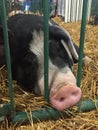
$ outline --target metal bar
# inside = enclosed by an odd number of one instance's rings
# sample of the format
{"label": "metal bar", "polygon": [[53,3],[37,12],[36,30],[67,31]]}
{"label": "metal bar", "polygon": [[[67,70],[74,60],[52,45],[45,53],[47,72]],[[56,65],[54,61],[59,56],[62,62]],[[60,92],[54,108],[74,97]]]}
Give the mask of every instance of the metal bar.
{"label": "metal bar", "polygon": [[44,93],[45,97],[44,95],[45,101],[49,101],[49,95],[48,80],[48,76],[49,78],[48,74],[48,70],[49,64],[48,64],[49,50],[49,42],[48,44],[49,40],[49,26],[48,22],[49,18],[49,4],[48,0],[44,0]]}
{"label": "metal bar", "polygon": [[10,97],[11,109],[13,112],[14,108],[14,100],[13,93],[12,80],[11,67],[10,63],[11,65],[10,58],[10,52],[9,47],[8,32],[7,28],[6,15],[5,0],[1,0],[2,2],[1,1],[2,5],[2,19],[1,17],[3,27],[4,41],[5,50],[6,54],[7,67],[8,75],[8,79],[9,93]]}
{"label": "metal bar", "polygon": [[77,78],[77,86],[80,87],[82,75],[82,64],[83,52],[84,46],[85,32],[86,24],[87,10],[88,0],[83,0],[83,5],[82,18],[81,26],[80,39],[79,53],[79,60],[78,65]]}

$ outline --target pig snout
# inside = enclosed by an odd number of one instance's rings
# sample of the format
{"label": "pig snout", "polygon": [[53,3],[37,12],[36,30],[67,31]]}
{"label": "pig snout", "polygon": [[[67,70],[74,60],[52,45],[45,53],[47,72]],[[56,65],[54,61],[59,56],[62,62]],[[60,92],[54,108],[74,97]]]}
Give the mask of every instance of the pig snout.
{"label": "pig snout", "polygon": [[72,85],[66,85],[62,87],[58,90],[59,91],[53,92],[55,90],[51,89],[50,94],[50,102],[52,106],[53,107],[58,110],[63,110],[68,108],[76,104],[77,104],[81,97],[81,89],[76,86]]}

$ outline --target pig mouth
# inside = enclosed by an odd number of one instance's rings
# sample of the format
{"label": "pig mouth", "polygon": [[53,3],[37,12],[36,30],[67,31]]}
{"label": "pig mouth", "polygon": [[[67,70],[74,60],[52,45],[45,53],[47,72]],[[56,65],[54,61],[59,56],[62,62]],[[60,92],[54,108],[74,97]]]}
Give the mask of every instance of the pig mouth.
{"label": "pig mouth", "polygon": [[51,89],[50,92],[50,102],[52,106],[53,107],[58,110],[64,110],[72,106],[77,104],[79,101],[81,97],[81,89],[78,87],[73,85],[67,84],[69,85],[64,85],[64,86],[59,88],[57,91],[53,92],[55,90]]}

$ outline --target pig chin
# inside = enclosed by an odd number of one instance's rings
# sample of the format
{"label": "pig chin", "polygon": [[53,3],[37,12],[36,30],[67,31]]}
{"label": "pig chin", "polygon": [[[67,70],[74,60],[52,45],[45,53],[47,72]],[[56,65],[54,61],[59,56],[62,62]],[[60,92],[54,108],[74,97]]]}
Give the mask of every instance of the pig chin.
{"label": "pig chin", "polygon": [[50,102],[53,108],[57,109],[55,110],[60,110],[61,111],[70,107],[78,103],[81,97],[81,89],[74,85],[67,84],[69,85],[66,85],[62,87],[58,90],[55,92],[56,91],[52,88],[51,87],[50,94]]}

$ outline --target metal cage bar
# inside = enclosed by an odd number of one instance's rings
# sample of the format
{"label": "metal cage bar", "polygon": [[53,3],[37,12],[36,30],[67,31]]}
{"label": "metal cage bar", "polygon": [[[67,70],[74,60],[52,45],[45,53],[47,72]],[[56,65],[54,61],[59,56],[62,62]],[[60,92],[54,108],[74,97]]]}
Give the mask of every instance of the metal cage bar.
{"label": "metal cage bar", "polygon": [[49,54],[49,41],[48,43],[49,39],[49,23],[48,25],[49,17],[49,5],[48,0],[45,0],[44,3],[44,93],[45,97],[44,95],[46,101],[49,101],[49,95],[48,80],[49,76],[48,74],[49,62],[48,64]]}
{"label": "metal cage bar", "polygon": [[12,79],[11,69],[10,54],[9,45],[8,32],[7,28],[6,15],[6,9],[5,4],[6,6],[5,1],[6,0],[0,0],[1,4],[0,2],[1,7],[0,7],[2,11],[2,14],[0,14],[1,16],[1,22],[3,26],[3,32],[4,38],[4,42],[6,57],[7,66],[8,76],[8,80],[9,92],[11,107],[12,112],[14,109],[14,98],[13,94]]}
{"label": "metal cage bar", "polygon": [[81,27],[80,36],[80,40],[79,53],[79,60],[78,65],[77,78],[77,86],[81,87],[80,86],[82,77],[82,60],[83,56],[84,44],[85,34],[86,22],[87,14],[87,10],[88,0],[83,0],[83,5],[82,18]]}

